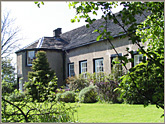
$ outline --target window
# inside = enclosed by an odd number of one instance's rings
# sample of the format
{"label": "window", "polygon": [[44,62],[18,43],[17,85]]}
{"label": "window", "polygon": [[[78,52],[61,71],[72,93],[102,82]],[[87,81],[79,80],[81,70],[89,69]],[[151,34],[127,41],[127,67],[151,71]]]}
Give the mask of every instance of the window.
{"label": "window", "polygon": [[134,66],[135,66],[142,62],[143,60],[143,54],[136,54],[138,55],[134,55]]}
{"label": "window", "polygon": [[[112,54],[111,57],[111,70],[112,70],[114,63],[115,58],[118,57],[118,55],[116,54]],[[122,56],[122,53],[119,53],[119,56],[121,56]]]}
{"label": "window", "polygon": [[82,74],[83,78],[85,78],[86,80],[87,76],[87,61],[81,61],[80,64],[80,74]]}
{"label": "window", "polygon": [[22,93],[23,89],[23,82],[22,78],[19,77],[18,79],[19,83],[19,89]]}
{"label": "window", "polygon": [[32,66],[32,62],[35,57],[35,51],[27,51],[27,64],[28,66]]}
{"label": "window", "polygon": [[95,59],[94,62],[94,71],[97,73],[105,71],[103,69],[103,59]]}
{"label": "window", "polygon": [[143,56],[143,54],[140,54],[136,51],[135,50],[132,56],[132,57],[134,60],[132,63],[132,67],[136,66],[137,65],[143,61],[147,60],[146,59],[146,56]]}
{"label": "window", "polygon": [[70,77],[75,75],[74,70],[74,63],[69,63],[69,77]]}
{"label": "window", "polygon": [[[117,71],[119,76],[120,77],[121,77],[123,72],[121,60],[119,59],[117,54],[112,54],[111,57],[111,71],[112,73],[113,69],[116,69],[113,71]],[[121,63],[115,64],[115,63],[115,61],[119,61]],[[119,53],[119,56],[122,56],[122,53]],[[113,66],[115,65],[115,67]],[[113,67],[114,67],[115,68],[113,68]]]}

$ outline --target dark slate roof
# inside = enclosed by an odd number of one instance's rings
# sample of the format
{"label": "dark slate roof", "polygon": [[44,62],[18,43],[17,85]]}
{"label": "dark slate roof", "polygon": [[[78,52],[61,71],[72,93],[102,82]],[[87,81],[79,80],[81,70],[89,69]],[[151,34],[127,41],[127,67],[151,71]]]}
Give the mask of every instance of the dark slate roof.
{"label": "dark slate roof", "polygon": [[62,48],[68,44],[68,42],[60,38],[54,37],[44,37],[42,38],[41,38],[37,40],[29,45],[24,47],[24,48],[21,49],[16,52],[17,53],[24,50],[37,49],[45,49],[58,50],[62,50]]}
{"label": "dark slate roof", "polygon": [[[93,33],[94,30],[96,29],[103,30],[103,28],[98,28],[102,25],[104,26],[106,25],[105,20],[101,19],[98,20],[97,20],[88,28],[85,27],[87,26],[83,26],[81,27],[68,32],[61,34],[61,37],[63,37],[67,39],[68,39],[69,43],[68,45],[63,48],[67,50],[70,49],[72,49],[78,47],[88,44],[95,43],[96,41],[96,39],[98,35],[98,33],[96,32]],[[108,25],[107,27],[107,31],[110,31],[112,36],[114,37],[118,37],[119,32],[124,32],[124,30],[117,24],[113,24],[115,23],[111,20],[108,20],[107,25]],[[140,23],[144,21],[145,20],[145,16],[143,15],[136,15],[137,23]],[[121,22],[121,18],[120,20],[118,16],[117,18],[122,25],[123,25],[122,20]],[[127,28],[125,25],[126,29],[130,26],[128,24]],[[150,13],[146,13],[147,16]],[[99,40],[102,41],[102,40],[103,39]]]}
{"label": "dark slate roof", "polygon": [[[60,37],[44,37],[38,40],[26,47],[16,52],[16,53],[23,50],[30,49],[41,48],[48,49],[63,50],[67,50],[82,46],[93,43],[97,42],[96,41],[96,37],[97,39],[98,33],[96,32],[92,32],[96,29],[104,30],[102,29],[104,28],[98,28],[102,25],[104,26],[106,25],[105,20],[101,19],[97,19],[89,28],[86,28],[86,26],[82,26],[80,27],[65,33],[61,34],[60,33]],[[114,24],[112,20],[108,20],[107,26],[107,30],[110,31],[112,36],[114,37],[118,37],[119,32],[123,32],[123,30],[118,24]],[[135,18],[137,19],[137,23],[143,22],[145,18],[144,15],[136,15]],[[118,18],[120,17],[117,17],[120,23],[123,25],[121,19]],[[146,13],[146,15],[149,15],[149,13]],[[128,28],[127,26],[126,28]],[[101,39],[100,41],[102,41]]]}

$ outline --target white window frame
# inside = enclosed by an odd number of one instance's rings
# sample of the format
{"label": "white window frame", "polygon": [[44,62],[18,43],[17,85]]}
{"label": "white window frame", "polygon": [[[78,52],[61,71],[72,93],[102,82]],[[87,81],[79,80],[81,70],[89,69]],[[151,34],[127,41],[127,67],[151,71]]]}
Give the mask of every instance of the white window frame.
{"label": "white window frame", "polygon": [[[83,76],[83,78],[87,79],[87,61],[81,61],[80,64],[80,74],[84,75]],[[83,66],[84,63],[86,66]]]}
{"label": "white window frame", "polygon": [[[29,50],[31,51],[27,51],[27,64],[28,66],[32,66],[33,59],[35,58],[35,51],[33,50]],[[33,56],[31,60],[29,61],[30,56],[29,58],[30,53],[34,55]],[[31,53],[32,52],[34,53]]]}
{"label": "white window frame", "polygon": [[[104,72],[104,69],[103,58],[99,59],[95,59],[95,73]],[[102,65],[99,64],[102,63]],[[100,70],[101,67],[101,72]],[[97,63],[98,63],[98,64],[97,65]],[[99,68],[99,69],[98,70],[98,68]]]}
{"label": "white window frame", "polygon": [[[74,76],[75,75],[74,70],[74,63],[69,63],[69,77]],[[73,68],[71,68],[72,65]],[[72,70],[73,72],[74,73],[71,72]]]}
{"label": "white window frame", "polygon": [[22,78],[19,78],[19,89],[22,93],[23,91],[23,82]]}
{"label": "white window frame", "polygon": [[119,78],[123,75],[122,74],[123,69],[121,61],[119,58],[120,55],[121,57],[122,55],[122,53],[120,53],[119,52],[119,57],[117,54],[112,54],[111,57],[111,71],[112,73],[113,66],[113,62],[116,57],[118,57],[118,58],[120,62],[118,65],[119,65],[119,71],[121,75],[117,77]]}
{"label": "white window frame", "polygon": [[[135,55],[134,56],[134,67],[140,63],[142,62],[143,58],[143,54],[137,54]],[[141,56],[141,61],[140,59]]]}

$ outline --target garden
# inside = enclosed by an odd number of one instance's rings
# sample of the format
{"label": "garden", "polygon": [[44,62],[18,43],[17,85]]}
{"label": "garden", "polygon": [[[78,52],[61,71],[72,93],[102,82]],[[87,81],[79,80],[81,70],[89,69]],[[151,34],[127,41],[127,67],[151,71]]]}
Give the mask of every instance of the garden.
{"label": "garden", "polygon": [[[132,24],[125,33],[127,33],[131,41],[135,44],[139,46],[138,52],[148,58],[142,60],[142,62],[130,69],[126,69],[126,63],[133,62],[133,58],[127,58],[129,54],[133,56],[133,52],[127,48],[128,55],[119,56],[114,59],[113,64],[112,73],[108,75],[102,72],[90,74],[91,73],[85,73],[86,79],[83,74],[67,78],[65,82],[66,86],[57,87],[57,78],[55,73],[50,69],[46,54],[43,50],[36,53],[36,59],[34,59],[31,67],[32,71],[28,73],[28,82],[25,82],[23,91],[18,90],[17,82],[15,78],[14,69],[11,64],[11,61],[6,59],[2,59],[2,99],[1,103],[2,122],[140,122],[144,123],[151,122],[164,122],[164,65],[164,3],[158,2],[121,2],[125,8],[121,11],[120,16],[123,14],[122,21],[125,25]],[[114,15],[110,13],[109,6],[117,4],[114,2],[84,2],[79,6],[77,7],[78,2],[71,2],[69,5],[76,9],[78,14],[83,11],[85,15],[80,15],[80,18],[87,18],[86,22],[92,24],[95,20],[89,17],[88,13],[92,11],[94,15],[99,7],[102,7],[103,13],[102,19],[112,19],[116,23],[120,23]],[[147,9],[152,12],[143,23],[139,25],[135,23],[134,14],[138,14]],[[102,37],[107,39],[111,43],[110,37],[110,32],[95,30],[101,34],[97,37],[97,41]],[[148,46],[146,50],[139,44],[148,42]],[[116,53],[118,54],[113,44],[111,44]],[[77,20],[79,21],[79,17],[77,17],[71,21]],[[132,33],[135,29],[137,33]],[[150,28],[146,28],[149,24]],[[125,19],[129,17],[129,20]],[[122,69],[120,68],[122,63]]]}
{"label": "garden", "polygon": [[[36,55],[37,57],[33,62],[33,67],[32,65],[33,72],[29,72],[29,81],[24,84],[25,89],[24,91],[14,90],[15,85],[7,85],[4,78],[2,85],[3,96],[2,99],[2,122],[163,122],[163,118],[161,118],[163,111],[162,109],[157,109],[154,102],[148,104],[149,107],[144,108],[143,101],[140,99],[135,99],[134,96],[126,95],[128,94],[123,95],[119,85],[123,85],[120,79],[121,75],[124,75],[124,71],[121,73],[117,69],[120,65],[118,64],[119,60],[118,58],[114,59],[117,64],[114,63],[112,72],[109,76],[104,73],[92,74],[86,73],[87,77],[85,80],[83,73],[78,76],[70,77],[66,79],[67,86],[62,86],[61,88],[57,88],[57,78],[54,72],[49,68],[49,64],[46,58],[46,53],[43,51],[38,51]],[[42,66],[43,63],[46,66]]]}

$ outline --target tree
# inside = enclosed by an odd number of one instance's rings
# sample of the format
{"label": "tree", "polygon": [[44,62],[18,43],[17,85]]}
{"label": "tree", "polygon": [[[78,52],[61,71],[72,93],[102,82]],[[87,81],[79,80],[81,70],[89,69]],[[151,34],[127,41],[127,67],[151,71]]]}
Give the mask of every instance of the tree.
{"label": "tree", "polygon": [[0,59],[2,60],[1,63],[2,70],[1,70],[2,86],[2,95],[9,94],[7,93],[12,93],[17,86],[15,74],[15,69],[13,65],[11,63],[12,59],[8,58],[2,58],[4,59]]}
{"label": "tree", "polygon": [[46,56],[46,52],[42,51],[38,51],[36,54],[36,58],[32,63],[32,71],[28,73],[28,76],[29,82],[26,83],[25,87],[27,92],[31,95],[32,95],[33,100],[43,101],[47,99],[51,92],[51,91],[55,91],[56,87],[57,89],[57,85],[56,83],[57,79],[53,70],[50,69],[48,61]]}
{"label": "tree", "polygon": [[[73,22],[77,21],[79,22],[81,18],[85,18],[85,20],[88,24],[86,26],[87,28],[91,26],[96,19],[91,19],[90,14],[96,15],[99,10],[103,12],[101,18],[105,20],[105,24],[101,25],[99,29],[94,30],[94,32],[98,32],[98,36],[96,40],[105,39],[109,42],[121,61],[122,64],[128,72],[126,76],[123,77],[123,80],[128,77],[127,84],[121,85],[121,89],[126,93],[130,92],[130,94],[137,94],[131,96],[135,99],[138,98],[142,100],[142,103],[146,106],[153,101],[159,107],[164,108],[164,83],[163,85],[164,79],[164,49],[164,2],[123,2],[119,3],[124,7],[120,12],[116,14],[112,13],[111,9],[119,4],[117,2],[73,2],[68,5],[76,10],[77,14],[74,19],[70,20]],[[131,69],[127,69],[126,64],[133,61],[133,58],[128,59],[127,56],[134,53],[127,48],[128,54],[120,56],[111,41],[113,38],[110,31],[107,30],[107,23],[110,19],[116,24],[120,26],[123,30],[123,32],[119,32],[119,34],[127,34],[120,37],[128,36],[132,43],[138,46],[139,53],[147,57],[147,61],[143,61],[143,65],[137,66]],[[146,20],[142,23],[137,23],[137,19],[135,17],[137,14],[145,16]],[[148,86],[143,84],[145,83],[149,84],[152,88],[151,89],[156,88],[152,93],[148,92],[150,89]],[[150,42],[148,44],[148,48],[144,49],[141,44],[146,42]],[[139,70],[139,66],[143,66],[143,70]],[[139,80],[143,77],[144,78],[143,83]],[[124,86],[128,84],[127,91]],[[146,12],[151,13],[148,15],[146,15]],[[152,96],[153,94],[154,98],[149,97],[147,96]],[[138,72],[140,75],[134,74]],[[154,78],[148,74],[152,74]],[[149,70],[153,73],[148,73]],[[143,85],[143,88],[139,87]],[[158,79],[155,77],[159,77]]]}
{"label": "tree", "polygon": [[18,36],[18,34],[20,30],[18,27],[14,27],[15,19],[11,18],[10,16],[10,12],[3,12],[3,14],[1,18],[1,56],[2,58],[5,57],[9,56],[12,52],[13,54],[13,49],[14,51],[17,47],[18,49],[19,44],[17,42],[21,39]]}

